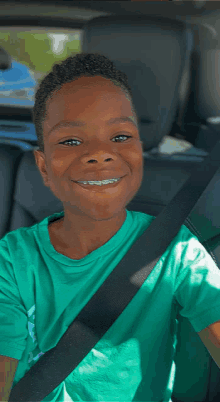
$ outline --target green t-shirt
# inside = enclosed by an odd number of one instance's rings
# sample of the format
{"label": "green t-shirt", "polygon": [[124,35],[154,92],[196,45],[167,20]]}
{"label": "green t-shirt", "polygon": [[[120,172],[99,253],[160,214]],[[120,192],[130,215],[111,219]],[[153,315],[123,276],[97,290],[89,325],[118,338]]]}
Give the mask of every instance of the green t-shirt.
{"label": "green t-shirt", "polygon": [[[175,372],[175,364],[173,359],[176,347],[177,313],[188,318],[197,333],[212,323],[220,320],[220,271],[209,254],[187,227],[183,225],[179,232],[133,299],[105,335],[65,380],[42,401],[155,401],[166,402],[171,401]],[[19,361],[12,388],[39,359],[45,353],[56,345],[74,319],[130,248],[135,241],[147,228],[154,218],[146,213],[127,211],[126,219],[118,231],[109,241],[80,260],[74,260],[57,252],[51,244],[48,229],[48,222],[63,216],[64,212],[53,214],[33,226],[21,228],[8,233],[0,240],[0,354],[18,359]]]}

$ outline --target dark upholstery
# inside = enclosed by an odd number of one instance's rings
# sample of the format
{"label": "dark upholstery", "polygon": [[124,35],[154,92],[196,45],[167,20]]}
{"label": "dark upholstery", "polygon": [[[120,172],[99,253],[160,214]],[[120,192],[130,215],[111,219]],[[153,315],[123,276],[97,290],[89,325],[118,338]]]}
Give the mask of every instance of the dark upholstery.
{"label": "dark upholstery", "polygon": [[[127,208],[156,216],[172,198],[187,179],[195,166],[203,160],[206,154],[195,148],[190,153],[178,152],[166,155],[157,150],[162,139],[169,135],[175,120],[178,105],[184,104],[188,91],[179,92],[183,76],[188,71],[186,62],[189,58],[189,43],[193,43],[193,35],[188,26],[181,22],[137,16],[121,17],[98,17],[86,24],[82,50],[93,52],[97,51],[111,58],[120,69],[126,72],[128,76],[140,122],[140,133],[145,145],[144,160],[144,177],[141,189]],[[1,219],[0,234],[1,238],[8,232],[24,226],[30,226],[48,216],[63,209],[62,204],[44,184],[35,162],[33,152],[29,150],[25,151],[18,147],[0,143],[0,162],[2,197],[0,197]],[[209,385],[212,392],[220,391],[220,379],[219,370],[187,319],[180,317],[176,359],[177,370],[174,389],[174,397],[183,402],[204,402]],[[219,171],[189,216],[185,224],[193,231],[220,265],[220,252],[217,239],[220,234],[220,218],[218,212],[220,206],[219,187]],[[214,381],[210,381],[210,372]],[[201,386],[198,392],[198,382]]]}
{"label": "dark upholstery", "polygon": [[185,65],[187,53],[187,46],[190,47],[193,39],[192,33],[186,29],[185,24],[180,21],[174,21],[167,19],[162,19],[148,18],[144,16],[115,16],[111,17],[99,17],[92,20],[84,26],[83,42],[82,51],[99,52],[109,57],[115,63],[116,67],[125,72],[129,79],[129,83],[132,89],[134,102],[140,121],[140,134],[146,150],[158,145],[162,138],[170,132],[173,124],[178,104],[178,92]]}

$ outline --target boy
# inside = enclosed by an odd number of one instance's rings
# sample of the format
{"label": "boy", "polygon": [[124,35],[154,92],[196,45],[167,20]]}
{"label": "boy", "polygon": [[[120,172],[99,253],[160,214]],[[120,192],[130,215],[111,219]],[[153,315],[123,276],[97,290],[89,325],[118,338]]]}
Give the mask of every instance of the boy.
{"label": "boy", "polygon": [[[40,85],[36,95],[34,119],[40,149],[34,152],[36,162],[45,184],[63,203],[64,211],[51,215],[30,228],[21,228],[6,235],[0,242],[1,285],[0,300],[2,307],[0,311],[1,328],[0,343],[0,354],[19,361],[14,380],[13,387],[48,349],[55,347],[67,328],[127,252],[134,242],[147,228],[154,218],[144,213],[128,211],[126,207],[140,188],[143,174],[143,164],[142,147],[139,135],[137,117],[126,75],[116,69],[113,63],[103,55],[82,53],[56,64]],[[196,331],[200,332],[220,318],[220,272],[197,238],[183,225],[179,232],[136,295],[106,334],[65,380],[43,400],[52,401],[171,401],[175,370],[174,358],[176,345],[177,317],[179,313],[188,318]]]}

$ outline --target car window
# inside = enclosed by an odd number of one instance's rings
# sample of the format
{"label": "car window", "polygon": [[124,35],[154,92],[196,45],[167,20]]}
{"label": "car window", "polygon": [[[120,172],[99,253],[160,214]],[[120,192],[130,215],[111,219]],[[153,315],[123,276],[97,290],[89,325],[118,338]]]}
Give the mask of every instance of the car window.
{"label": "car window", "polygon": [[[39,83],[51,68],[53,64],[81,51],[81,44],[82,30],[46,29],[19,27],[1,27],[0,32],[0,108],[4,107],[25,108],[31,110],[34,105],[34,96]],[[19,146],[22,140],[22,148],[27,149],[31,148],[30,141],[36,142],[37,138],[35,132],[34,126],[30,119],[29,123],[26,121],[18,125],[17,118],[14,123],[10,110],[9,114],[10,122],[7,118],[7,112],[3,121],[0,115],[0,143],[5,142],[11,142]]]}
{"label": "car window", "polygon": [[6,69],[0,69],[0,104],[11,104],[32,106],[34,99],[34,94],[36,86],[40,80],[50,69],[55,62],[65,59],[69,55],[73,53],[78,53],[81,49],[81,31],[77,30],[71,31],[69,30],[27,29],[21,27],[10,29],[10,27],[2,27],[0,31],[0,47],[7,51],[11,57],[11,65]]}

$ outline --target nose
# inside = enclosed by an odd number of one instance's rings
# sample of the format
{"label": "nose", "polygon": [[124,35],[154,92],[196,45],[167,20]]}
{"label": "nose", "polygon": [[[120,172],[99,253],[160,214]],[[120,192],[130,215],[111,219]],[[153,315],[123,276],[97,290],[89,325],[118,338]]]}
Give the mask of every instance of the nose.
{"label": "nose", "polygon": [[104,144],[103,143],[98,145],[96,141],[96,147],[90,147],[86,155],[84,154],[81,159],[82,163],[100,163],[113,161],[117,159],[117,157],[113,151],[108,145]]}
{"label": "nose", "polygon": [[106,152],[98,151],[100,152],[95,152],[91,155],[85,156],[82,158],[82,162],[85,163],[100,163],[113,161],[115,158],[110,153]]}

